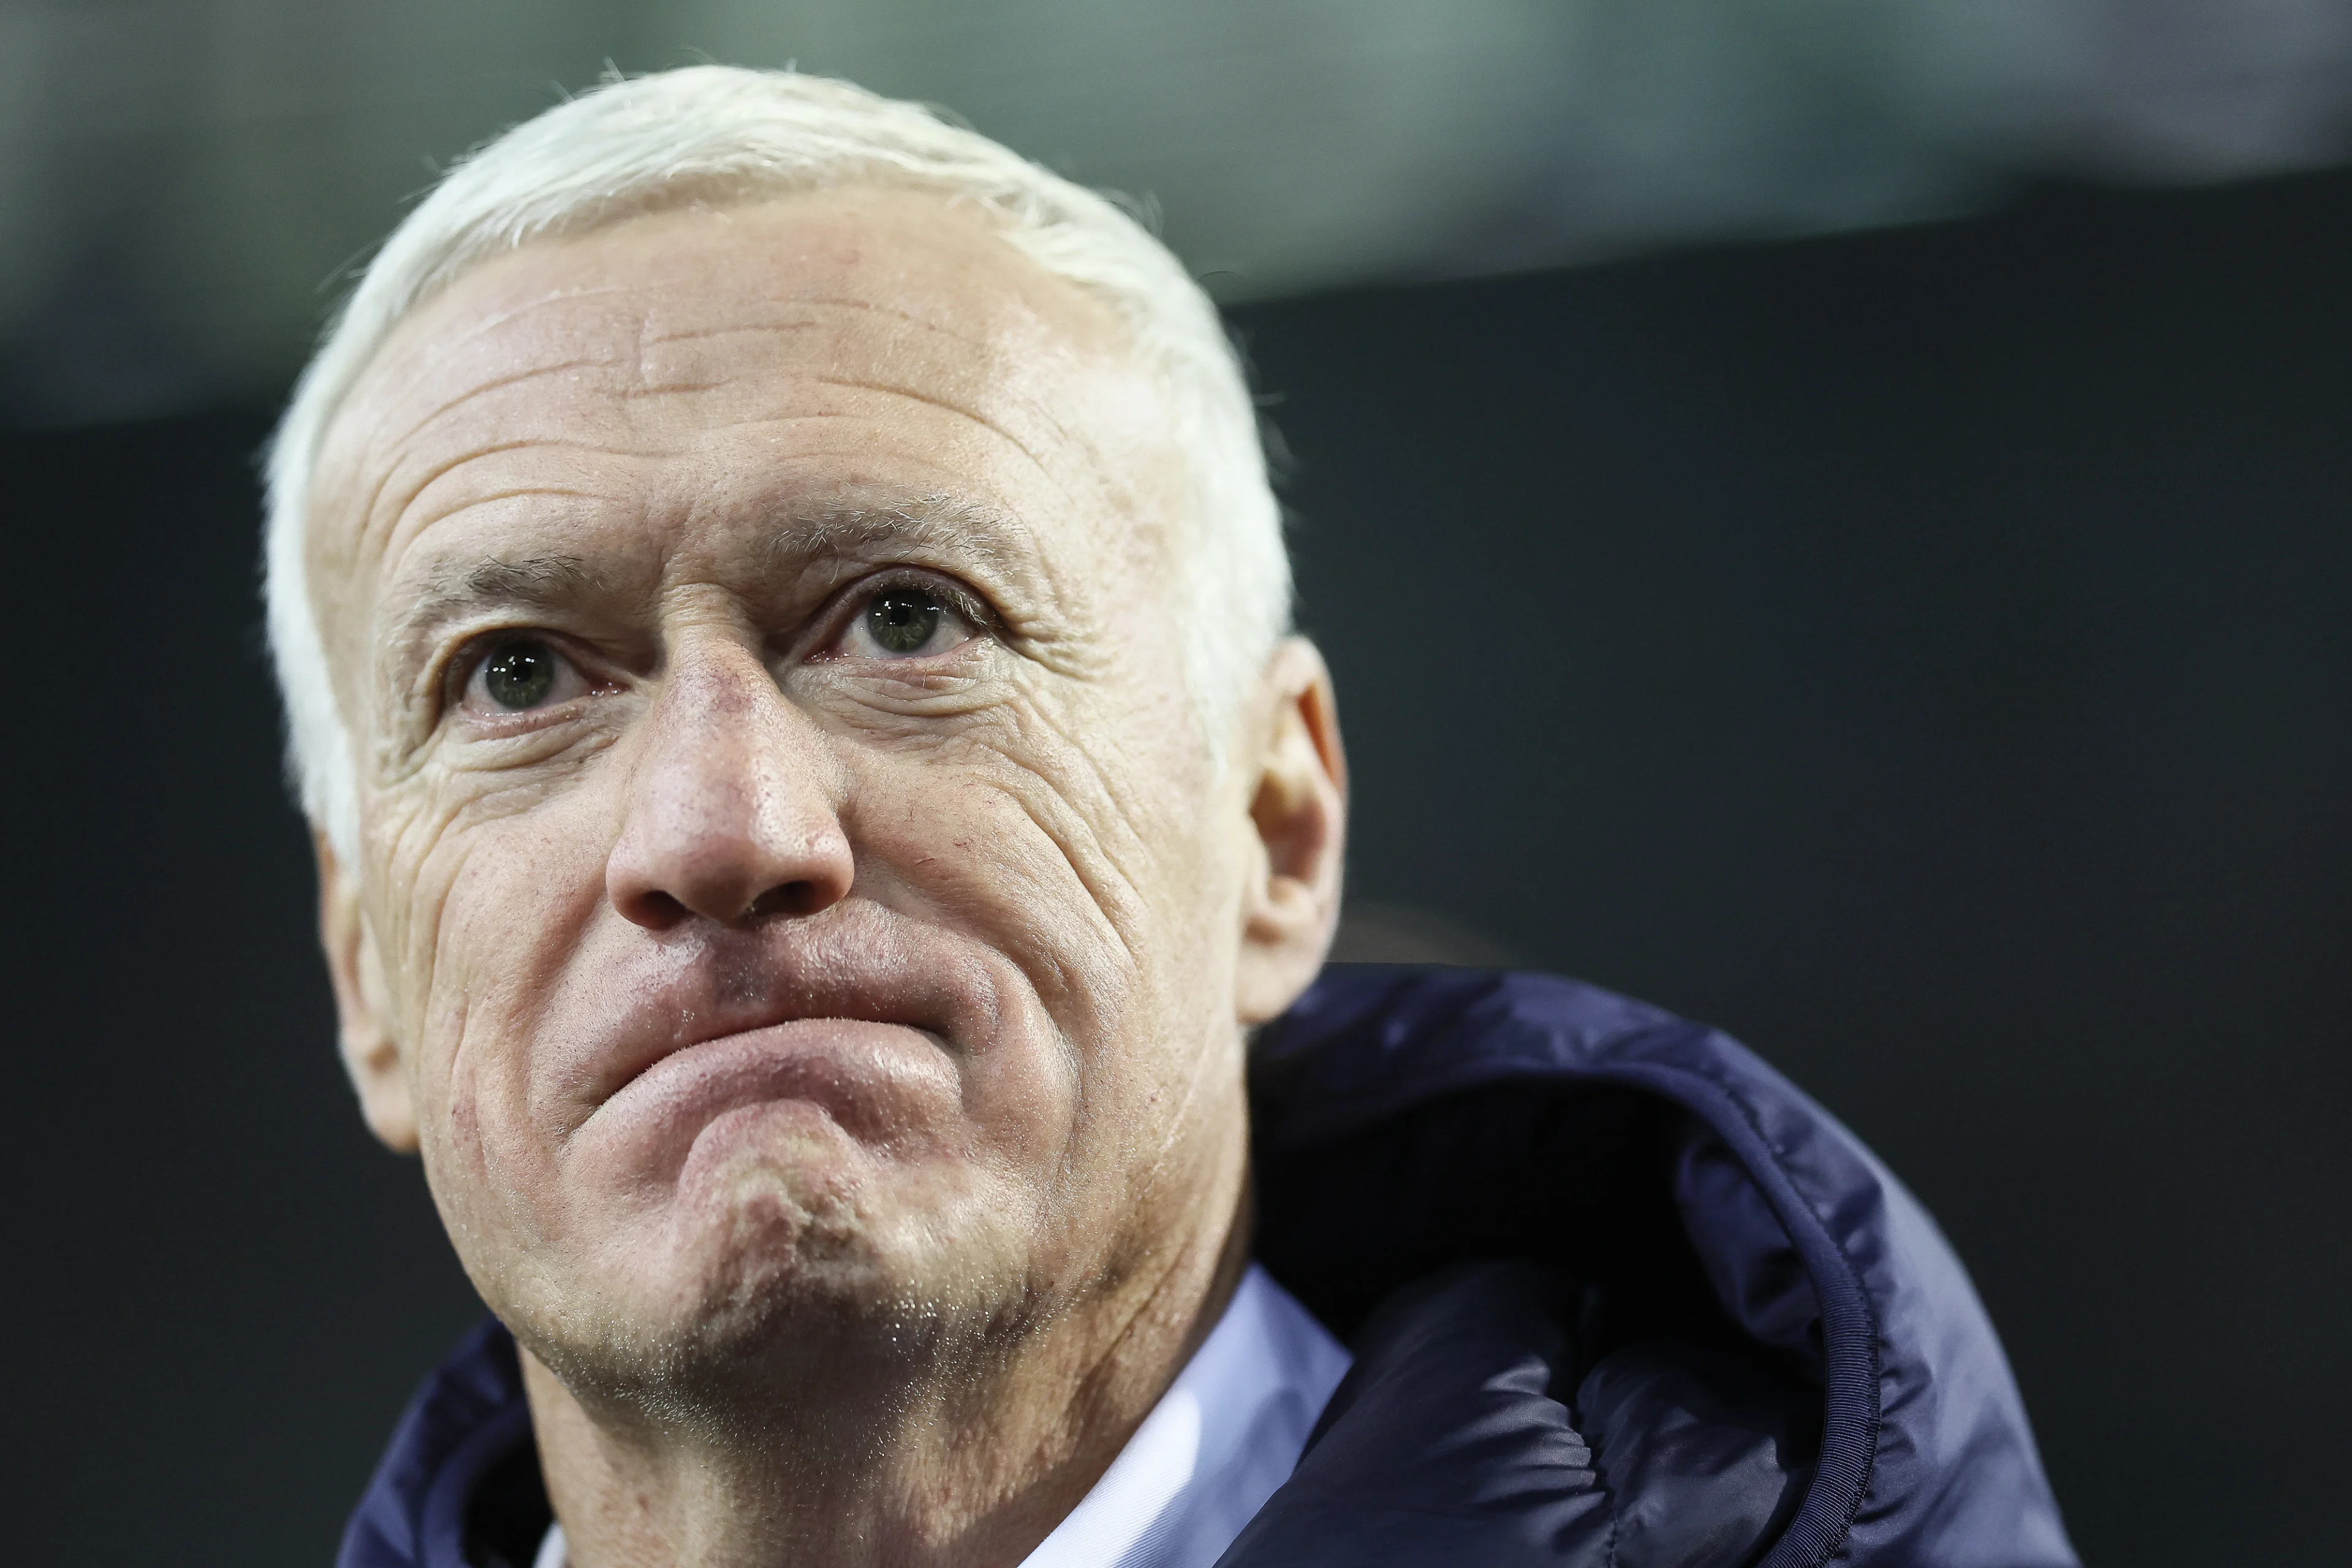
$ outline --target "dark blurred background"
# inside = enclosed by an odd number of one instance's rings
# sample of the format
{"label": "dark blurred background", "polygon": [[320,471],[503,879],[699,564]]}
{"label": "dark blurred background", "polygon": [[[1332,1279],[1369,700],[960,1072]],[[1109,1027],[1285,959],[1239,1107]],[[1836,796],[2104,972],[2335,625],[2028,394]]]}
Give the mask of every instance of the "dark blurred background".
{"label": "dark blurred background", "polygon": [[600,69],[712,57],[832,71],[939,101],[1076,176],[1156,196],[1171,239],[1229,301],[1287,446],[1305,622],[1333,658],[1359,783],[1348,949],[1360,956],[1505,956],[1635,992],[1738,1033],[1867,1137],[1939,1215],[2002,1325],[2077,1542],[2095,1564],[2340,1561],[2352,1378],[2352,7],[2340,2],[1524,0],[753,5],[182,1],[0,7],[0,403],[21,695],[9,953],[22,1024],[8,1138],[10,1563],[321,1563],[409,1388],[477,1312],[412,1165],[368,1142],[334,1062],[302,829],[277,788],[277,720],[258,644],[253,453],[342,271],[446,159]]}

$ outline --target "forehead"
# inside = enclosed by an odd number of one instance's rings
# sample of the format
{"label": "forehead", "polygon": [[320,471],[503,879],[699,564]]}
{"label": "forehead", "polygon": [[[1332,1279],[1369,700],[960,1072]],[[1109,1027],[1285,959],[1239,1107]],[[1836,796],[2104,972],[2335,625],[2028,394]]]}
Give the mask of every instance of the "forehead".
{"label": "forehead", "polygon": [[329,431],[320,464],[312,553],[330,568],[352,565],[349,552],[399,554],[426,531],[472,531],[564,501],[680,514],[790,500],[769,492],[835,488],[961,493],[1013,513],[1136,511],[1139,495],[1167,489],[1166,414],[1158,391],[1110,309],[1024,258],[975,210],[925,193],[852,190],[812,194],[748,207],[650,214],[581,237],[531,244],[469,272],[405,321],[369,365]]}

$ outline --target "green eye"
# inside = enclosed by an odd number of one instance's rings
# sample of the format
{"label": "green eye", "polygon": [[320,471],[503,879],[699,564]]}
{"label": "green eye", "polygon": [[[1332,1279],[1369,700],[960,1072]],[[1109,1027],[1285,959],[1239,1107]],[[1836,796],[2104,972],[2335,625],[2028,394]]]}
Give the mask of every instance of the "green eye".
{"label": "green eye", "polygon": [[929,595],[909,589],[892,589],[877,595],[865,613],[868,629],[877,645],[890,653],[909,654],[919,651],[933,638],[944,614]]}
{"label": "green eye", "polygon": [[488,696],[499,706],[514,711],[532,708],[545,702],[555,683],[558,668],[556,656],[543,644],[530,640],[502,645],[482,666],[482,681]]}

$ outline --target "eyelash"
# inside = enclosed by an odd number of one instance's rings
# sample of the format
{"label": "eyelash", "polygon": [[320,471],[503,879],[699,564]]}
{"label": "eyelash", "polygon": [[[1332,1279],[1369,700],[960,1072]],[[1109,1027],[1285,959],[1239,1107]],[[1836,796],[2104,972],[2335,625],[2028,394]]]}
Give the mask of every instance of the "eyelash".
{"label": "eyelash", "polygon": [[895,590],[916,590],[931,595],[982,634],[995,635],[1000,625],[991,607],[961,584],[938,574],[900,568],[859,580],[848,587],[838,601],[839,611],[826,619],[827,629],[823,646],[831,646],[845,632],[857,612],[877,597]]}

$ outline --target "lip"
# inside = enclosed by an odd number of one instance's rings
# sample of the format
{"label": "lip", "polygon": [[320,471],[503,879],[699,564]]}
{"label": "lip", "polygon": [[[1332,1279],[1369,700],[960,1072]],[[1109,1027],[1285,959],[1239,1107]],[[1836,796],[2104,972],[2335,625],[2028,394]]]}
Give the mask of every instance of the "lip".
{"label": "lip", "polygon": [[602,1108],[649,1078],[661,1081],[667,1071],[685,1071],[689,1064],[670,1065],[727,1045],[771,1036],[795,1037],[803,1026],[838,1026],[844,1028],[881,1027],[915,1033],[943,1047],[937,1027],[947,1021],[935,997],[907,997],[899,987],[862,986],[830,988],[830,995],[802,986],[788,1003],[724,1004],[677,1007],[677,1025],[669,1030],[623,1028],[615,1050],[598,1052],[594,1069],[578,1087],[589,1106]]}
{"label": "lip", "polygon": [[936,931],[906,929],[901,922],[864,920],[814,931],[731,934],[668,950],[634,946],[580,955],[545,1037],[555,1044],[552,1058],[543,1063],[542,1089],[573,1108],[580,1121],[666,1058],[731,1037],[816,1019],[897,1026],[963,1046],[989,1037],[995,1010],[988,974]]}
{"label": "lip", "polygon": [[817,1110],[858,1141],[900,1142],[947,1127],[961,1103],[962,1058],[993,1037],[999,994],[987,968],[937,930],[896,921],[854,919],[826,925],[719,935],[689,944],[584,954],[542,1037],[554,1047],[538,1065],[537,1114],[563,1142],[648,1176],[683,1158],[702,1128],[738,1107],[793,1101]]}
{"label": "lip", "polygon": [[730,1112],[749,1107],[795,1103],[823,1112],[844,1134],[870,1148],[920,1142],[939,1131],[960,1100],[960,1077],[948,1048],[927,1030],[865,1018],[802,1017],[706,1038],[663,1055],[604,1100],[581,1129],[577,1147],[609,1150],[645,1174],[673,1173],[684,1163],[705,1131]]}

